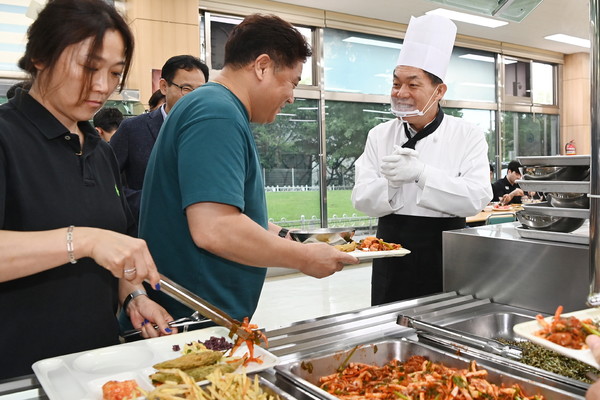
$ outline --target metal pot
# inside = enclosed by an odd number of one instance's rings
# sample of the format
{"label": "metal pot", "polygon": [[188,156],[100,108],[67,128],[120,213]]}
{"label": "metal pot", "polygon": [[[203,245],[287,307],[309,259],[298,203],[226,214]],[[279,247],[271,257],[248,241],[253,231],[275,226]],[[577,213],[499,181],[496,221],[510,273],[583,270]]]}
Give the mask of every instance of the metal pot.
{"label": "metal pot", "polygon": [[351,241],[353,236],[354,236],[355,230],[351,228],[318,228],[320,229],[304,230],[290,230],[289,234],[293,240],[303,243],[315,243],[324,242],[332,245],[343,244]]}
{"label": "metal pot", "polygon": [[589,176],[590,170],[588,166],[562,166],[558,167],[550,166],[536,166],[534,167],[525,167],[523,179],[530,180],[540,180],[563,181],[589,181]]}
{"label": "metal pot", "polygon": [[534,213],[529,213],[524,210],[516,213],[517,219],[524,227],[532,229],[567,233],[575,230],[582,226],[585,220],[580,218],[560,217],[553,216]]}
{"label": "metal pot", "polygon": [[586,193],[566,193],[553,192],[545,194],[546,198],[552,207],[567,208],[589,208],[589,199]]}

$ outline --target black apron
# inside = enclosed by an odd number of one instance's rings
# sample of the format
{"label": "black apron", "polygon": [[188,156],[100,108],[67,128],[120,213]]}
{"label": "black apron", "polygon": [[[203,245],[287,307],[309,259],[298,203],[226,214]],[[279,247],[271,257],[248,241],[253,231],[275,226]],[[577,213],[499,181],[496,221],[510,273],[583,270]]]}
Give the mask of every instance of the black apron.
{"label": "black apron", "polygon": [[379,218],[377,236],[387,242],[398,243],[412,252],[404,257],[381,258],[373,260],[371,304],[378,305],[422,296],[441,292],[443,288],[442,249],[442,231],[465,228],[465,218],[458,217],[444,218],[414,216],[392,214]]}

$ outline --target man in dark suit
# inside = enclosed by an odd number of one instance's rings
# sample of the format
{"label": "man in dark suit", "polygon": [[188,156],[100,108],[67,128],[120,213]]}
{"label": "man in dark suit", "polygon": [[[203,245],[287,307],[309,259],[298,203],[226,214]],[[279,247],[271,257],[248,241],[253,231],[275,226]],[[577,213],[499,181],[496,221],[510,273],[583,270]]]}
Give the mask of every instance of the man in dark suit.
{"label": "man in dark suit", "polygon": [[139,215],[140,203],[144,177],[149,157],[163,122],[170,110],[180,98],[207,82],[209,78],[209,71],[207,66],[197,58],[190,55],[181,55],[172,57],[163,65],[159,82],[160,90],[165,96],[167,102],[155,110],[123,121],[109,143],[116,154],[124,181],[124,191],[133,215],[138,221]]}

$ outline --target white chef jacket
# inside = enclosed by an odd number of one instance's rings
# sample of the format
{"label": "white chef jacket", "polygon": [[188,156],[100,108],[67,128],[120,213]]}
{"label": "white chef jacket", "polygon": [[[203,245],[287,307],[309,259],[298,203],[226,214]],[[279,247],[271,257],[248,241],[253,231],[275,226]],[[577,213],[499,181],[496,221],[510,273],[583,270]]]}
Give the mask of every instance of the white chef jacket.
{"label": "white chef jacket", "polygon": [[387,179],[380,174],[381,157],[392,154],[395,145],[401,146],[408,140],[401,120],[397,119],[383,123],[370,130],[363,154],[355,162],[355,183],[352,193],[353,206],[358,210],[372,217],[379,217],[392,214],[432,217],[466,217],[475,215],[487,205],[493,196],[489,175],[488,146],[483,133],[476,125],[449,115],[444,115],[443,121],[434,132],[416,143],[415,150],[419,152],[419,159],[426,165],[423,178],[417,183],[412,182],[404,184],[399,188],[390,187]]}

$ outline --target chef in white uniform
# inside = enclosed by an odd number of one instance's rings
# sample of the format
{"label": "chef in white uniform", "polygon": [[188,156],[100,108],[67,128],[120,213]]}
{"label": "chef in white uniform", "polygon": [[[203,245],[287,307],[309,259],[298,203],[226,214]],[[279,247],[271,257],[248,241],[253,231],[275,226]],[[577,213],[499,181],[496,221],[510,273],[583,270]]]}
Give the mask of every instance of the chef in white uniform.
{"label": "chef in white uniform", "polygon": [[465,217],[477,214],[486,206],[492,197],[489,175],[488,147],[483,131],[472,123],[444,114],[439,104],[448,87],[443,83],[453,47],[457,29],[454,23],[443,16],[426,15],[418,18],[411,18],[394,74],[391,95],[392,111],[398,118],[381,124],[369,132],[364,152],[355,163],[355,184],[352,194],[352,201],[355,208],[373,217],[379,217],[377,237],[389,242],[399,243],[412,252],[408,256],[397,258],[374,259],[372,279],[372,305],[376,305],[441,292],[442,287],[442,231],[465,228]]}

